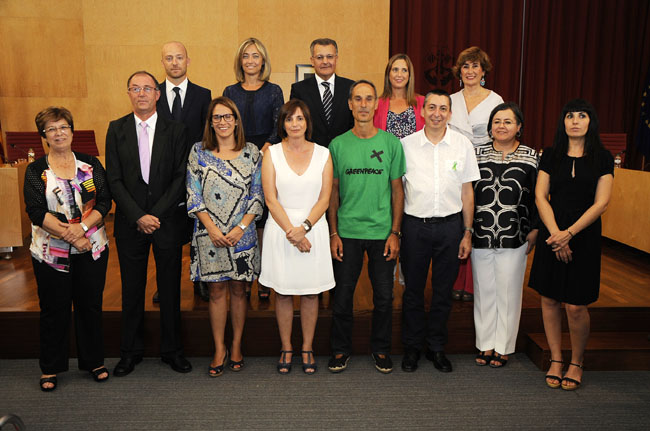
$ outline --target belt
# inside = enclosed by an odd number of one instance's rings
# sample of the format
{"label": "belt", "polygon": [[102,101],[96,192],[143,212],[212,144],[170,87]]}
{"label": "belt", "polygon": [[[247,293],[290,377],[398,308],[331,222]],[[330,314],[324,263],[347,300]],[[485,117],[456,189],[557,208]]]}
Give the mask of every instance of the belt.
{"label": "belt", "polygon": [[460,217],[461,211],[457,213],[442,217],[421,218],[409,215],[410,214],[404,214],[405,217],[427,224],[443,223],[444,222],[452,221]]}

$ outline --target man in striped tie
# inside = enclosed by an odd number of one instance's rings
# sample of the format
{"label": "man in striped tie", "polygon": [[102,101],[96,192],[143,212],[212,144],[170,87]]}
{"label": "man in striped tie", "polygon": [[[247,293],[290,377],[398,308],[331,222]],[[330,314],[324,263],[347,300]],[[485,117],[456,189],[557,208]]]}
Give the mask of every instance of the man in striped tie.
{"label": "man in striped tie", "polygon": [[338,57],[338,47],[336,41],[328,38],[321,38],[313,41],[310,46],[311,60],[316,75],[292,84],[290,98],[296,98],[305,102],[309,108],[313,124],[312,140],[320,145],[328,147],[332,139],[346,132],[352,128],[354,121],[347,102],[350,88],[353,82],[349,79],[341,77],[335,74]]}

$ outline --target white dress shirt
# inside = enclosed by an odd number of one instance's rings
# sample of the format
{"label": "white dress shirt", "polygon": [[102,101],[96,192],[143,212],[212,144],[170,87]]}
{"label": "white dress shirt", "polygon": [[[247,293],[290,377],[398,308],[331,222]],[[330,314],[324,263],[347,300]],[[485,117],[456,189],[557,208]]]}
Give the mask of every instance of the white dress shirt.
{"label": "white dress shirt", "polygon": [[166,86],[165,86],[167,98],[168,103],[170,111],[171,112],[173,108],[173,102],[177,94],[173,91],[174,87],[180,87],[181,107],[184,106],[184,102],[187,91],[188,81],[187,76],[178,86],[172,83],[166,78]]}
{"label": "white dress shirt", "polygon": [[[150,161],[151,159],[151,155],[154,138],[155,130],[157,119],[158,115],[156,111],[152,116],[148,118],[145,122],[148,126],[147,130],[148,134],[149,142],[149,147]],[[139,138],[142,128],[139,124],[143,121],[134,113],[135,120],[136,126],[136,137]]]}
{"label": "white dress shirt", "polygon": [[317,82],[317,86],[320,94],[321,100],[322,101],[324,100],[323,99],[325,88],[322,84],[323,82],[327,82],[331,85],[329,87],[333,97],[334,95],[335,77],[336,75],[334,74],[326,81],[321,78],[316,74],[315,73],[315,77]]}
{"label": "white dress shirt", "polygon": [[405,213],[419,218],[442,217],[461,212],[462,208],[461,192],[463,183],[471,182],[480,179],[480,175],[473,146],[469,139],[447,127],[444,137],[438,144],[434,145],[427,139],[424,129],[401,139],[406,159],[406,172],[403,178],[405,193]]}

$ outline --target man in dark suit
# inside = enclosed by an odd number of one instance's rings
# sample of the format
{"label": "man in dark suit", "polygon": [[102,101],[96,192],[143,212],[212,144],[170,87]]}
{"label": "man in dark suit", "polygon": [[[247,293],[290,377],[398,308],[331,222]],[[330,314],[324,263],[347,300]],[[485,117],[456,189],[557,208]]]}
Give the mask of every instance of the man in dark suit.
{"label": "man in dark suit", "polygon": [[[187,126],[189,139],[191,144],[202,140],[209,105],[211,101],[211,90],[197,85],[189,81],[187,77],[187,66],[191,63],[185,47],[181,42],[172,41],[163,45],[161,62],[165,68],[166,78],[160,85],[160,97],[157,103],[157,111],[161,117],[181,122]],[[209,298],[207,286],[200,282],[194,282],[194,292],[207,302]],[[185,243],[190,241],[193,229],[194,219],[188,217]],[[155,292],[153,299],[153,303],[159,303],[159,293]]]}
{"label": "man in dark suit", "polygon": [[188,127],[189,143],[201,142],[208,112],[208,107],[211,101],[211,90],[197,85],[189,81],[187,77],[187,67],[190,63],[185,46],[179,42],[167,42],[162,49],[162,61],[166,74],[166,80],[160,84],[160,97],[157,103],[157,111],[162,118],[171,119],[184,123]]}
{"label": "man in dark suit", "polygon": [[120,358],[113,374],[118,377],[128,375],[143,358],[144,302],[149,251],[152,246],[156,267],[156,281],[160,296],[161,358],[177,372],[190,372],[192,367],[183,354],[180,329],[180,298],[181,254],[187,216],[185,208],[185,177],[189,145],[186,128],[183,124],[165,119],[156,113],[156,102],[161,94],[154,76],[144,70],[133,74],[126,83],[134,112],[110,123],[106,138],[106,159],[108,183],[116,205],[114,232],[120,265],[122,286],[122,326]]}
{"label": "man in dark suit", "polygon": [[316,76],[292,84],[290,98],[296,98],[305,102],[310,109],[313,125],[311,140],[327,148],[333,138],[350,130],[355,123],[348,105],[349,89],[353,82],[352,80],[335,75],[336,64],[338,56],[338,47],[336,41],[326,38],[314,40],[310,46],[311,62],[314,67]]}

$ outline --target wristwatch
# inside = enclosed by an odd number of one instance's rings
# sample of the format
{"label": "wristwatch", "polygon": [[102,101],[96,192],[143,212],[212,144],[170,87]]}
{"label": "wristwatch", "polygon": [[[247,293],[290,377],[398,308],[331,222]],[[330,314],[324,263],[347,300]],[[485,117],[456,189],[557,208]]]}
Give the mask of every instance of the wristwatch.
{"label": "wristwatch", "polygon": [[391,231],[391,234],[393,234],[397,236],[399,240],[400,239],[402,238],[402,233],[399,231]]}
{"label": "wristwatch", "polygon": [[473,235],[474,231],[473,227],[464,227],[464,231],[468,231],[471,232],[469,233]]}
{"label": "wristwatch", "polygon": [[239,223],[241,224],[238,224],[238,228],[239,226],[241,230],[242,228],[242,231],[245,231],[247,227],[248,226],[243,223]]}
{"label": "wristwatch", "polygon": [[81,226],[85,233],[87,233],[89,229],[85,223],[81,222],[80,221],[80,226]]}

